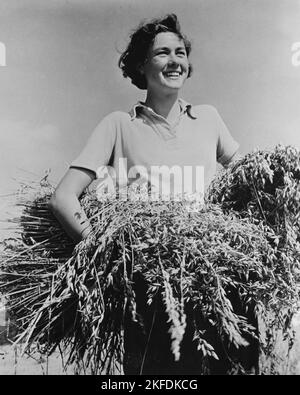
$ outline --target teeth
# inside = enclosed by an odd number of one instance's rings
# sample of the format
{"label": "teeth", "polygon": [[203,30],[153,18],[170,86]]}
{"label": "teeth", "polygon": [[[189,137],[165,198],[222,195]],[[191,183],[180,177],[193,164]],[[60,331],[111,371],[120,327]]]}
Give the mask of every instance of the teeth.
{"label": "teeth", "polygon": [[166,76],[178,76],[181,74],[178,72],[169,72],[164,74],[168,75]]}

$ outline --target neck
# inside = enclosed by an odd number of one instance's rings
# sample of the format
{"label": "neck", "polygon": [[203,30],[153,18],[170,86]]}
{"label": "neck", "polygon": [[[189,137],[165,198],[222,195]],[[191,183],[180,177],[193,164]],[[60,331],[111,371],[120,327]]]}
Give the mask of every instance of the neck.
{"label": "neck", "polygon": [[145,101],[145,105],[151,108],[158,114],[162,116],[169,121],[172,121],[178,114],[180,110],[178,102],[178,93],[166,96],[167,95],[155,95],[148,91],[147,96]]}

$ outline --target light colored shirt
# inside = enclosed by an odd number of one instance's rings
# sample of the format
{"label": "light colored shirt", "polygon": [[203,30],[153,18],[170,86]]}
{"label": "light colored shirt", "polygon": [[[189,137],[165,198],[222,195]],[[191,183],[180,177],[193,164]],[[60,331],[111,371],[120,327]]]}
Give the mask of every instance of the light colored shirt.
{"label": "light colored shirt", "polygon": [[[182,170],[184,180],[188,181],[187,192],[194,192],[198,189],[197,178],[204,176],[204,189],[208,186],[215,174],[217,162],[226,165],[238,150],[238,144],[232,137],[223,121],[215,108],[209,105],[201,105],[193,106],[179,98],[181,111],[177,121],[172,125],[164,118],[140,102],[135,105],[129,113],[118,111],[109,114],[101,121],[89,138],[84,148],[77,158],[72,162],[71,167],[85,168],[94,172],[97,178],[103,177],[103,166],[111,165],[116,171],[118,177],[120,174],[120,160],[125,157],[126,163],[125,173],[131,176],[125,181],[130,183],[145,178],[142,169],[146,169],[150,183],[157,185],[161,172],[162,167],[178,173]],[[192,179],[183,171],[183,167],[193,169]]]}

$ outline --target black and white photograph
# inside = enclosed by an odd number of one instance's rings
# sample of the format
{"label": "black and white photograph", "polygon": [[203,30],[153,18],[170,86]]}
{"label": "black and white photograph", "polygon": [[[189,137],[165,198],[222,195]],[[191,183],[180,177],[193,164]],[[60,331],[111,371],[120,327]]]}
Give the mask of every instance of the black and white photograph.
{"label": "black and white photograph", "polygon": [[200,390],[199,375],[300,375],[300,0],[49,0],[0,0],[0,375],[102,376],[97,389],[136,391],[141,390]]}

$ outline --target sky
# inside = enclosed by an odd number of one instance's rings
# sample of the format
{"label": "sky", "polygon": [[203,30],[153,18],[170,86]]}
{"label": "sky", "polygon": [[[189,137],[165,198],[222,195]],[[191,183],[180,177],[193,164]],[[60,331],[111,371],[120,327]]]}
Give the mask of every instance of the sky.
{"label": "sky", "polygon": [[50,178],[54,184],[63,176],[72,160],[78,155],[88,137],[100,120],[109,112],[117,110],[128,111],[133,104],[145,98],[145,91],[139,90],[123,77],[117,64],[121,51],[125,49],[130,32],[143,20],[161,16],[171,12],[177,14],[183,31],[192,41],[191,61],[194,68],[193,76],[186,83],[181,95],[186,100],[194,104],[210,104],[216,107],[233,136],[240,144],[240,151],[243,155],[255,149],[271,149],[278,143],[295,145],[300,148],[300,66],[293,65],[291,47],[296,42],[300,42],[300,0],[67,0],[53,0],[46,2],[39,0],[0,0],[0,42],[4,43],[6,50],[6,66],[0,67],[0,217],[5,218],[8,205],[13,202],[12,194],[16,191],[21,180],[38,180],[50,169]]}

